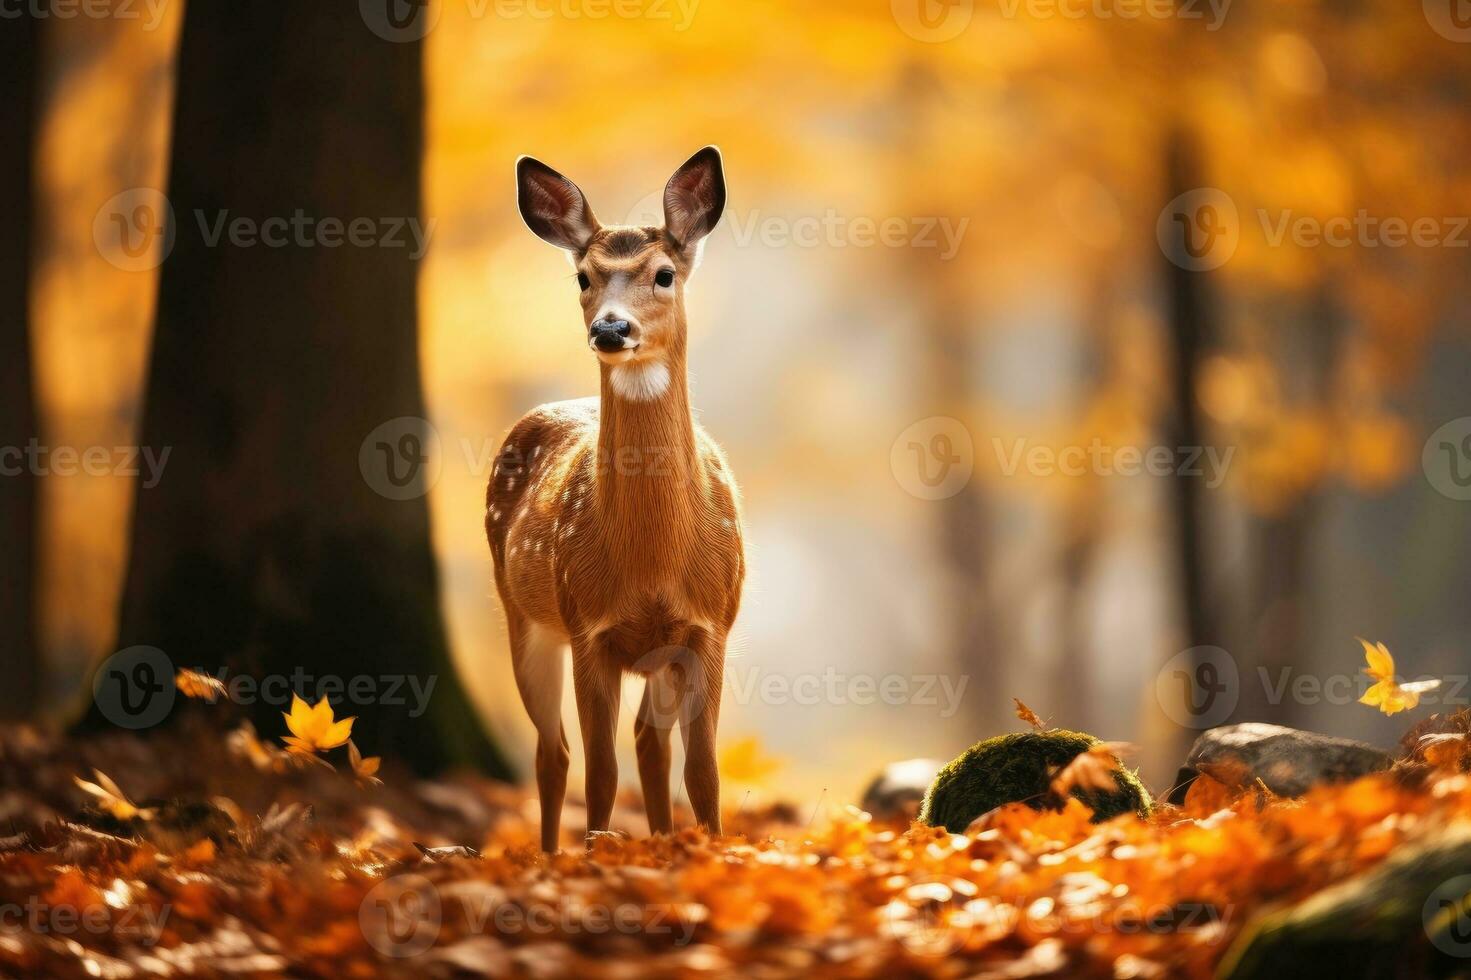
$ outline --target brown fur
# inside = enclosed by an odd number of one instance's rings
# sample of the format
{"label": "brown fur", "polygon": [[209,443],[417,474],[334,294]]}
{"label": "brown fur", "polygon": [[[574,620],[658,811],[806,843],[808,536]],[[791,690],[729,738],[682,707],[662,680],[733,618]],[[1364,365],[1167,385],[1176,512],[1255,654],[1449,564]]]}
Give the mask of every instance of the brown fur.
{"label": "brown fur", "polygon": [[[726,640],[738,608],[744,569],[738,491],[721,451],[694,421],[689,406],[685,361],[686,331],[683,286],[692,258],[660,229],[596,229],[576,259],[592,284],[581,297],[588,324],[602,304],[602,285],[618,274],[631,285],[623,302],[638,322],[639,358],[663,361],[670,381],[660,396],[643,402],[620,397],[609,379],[618,358],[600,358],[601,396],[541,406],[525,416],[511,431],[497,457],[487,492],[486,528],[523,698],[538,727],[537,772],[542,797],[542,847],[554,851],[567,763],[565,734],[547,701],[553,683],[560,703],[560,650],[555,668],[529,660],[553,655],[536,645],[536,637],[570,642],[579,715],[587,758],[588,830],[607,829],[617,782],[613,744],[623,672],[634,671],[649,678],[635,725],[640,774],[652,833],[673,829],[669,792],[669,732],[676,719],[686,744],[685,782],[697,819],[717,833],[720,828],[715,739]],[[678,271],[674,295],[655,296],[653,276],[671,265]]]}

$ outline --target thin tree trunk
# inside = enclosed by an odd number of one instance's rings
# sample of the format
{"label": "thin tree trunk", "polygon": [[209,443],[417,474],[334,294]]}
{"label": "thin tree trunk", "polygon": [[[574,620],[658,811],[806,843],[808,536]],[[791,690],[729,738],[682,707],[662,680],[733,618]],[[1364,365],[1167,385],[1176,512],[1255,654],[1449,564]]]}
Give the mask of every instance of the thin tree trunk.
{"label": "thin tree trunk", "polygon": [[0,662],[5,668],[5,683],[0,685],[0,718],[12,719],[33,715],[39,702],[40,671],[35,602],[37,479],[22,453],[37,432],[37,415],[34,401],[28,313],[32,220],[32,161],[34,151],[38,25],[30,13],[24,13],[0,26],[0,77],[5,95],[0,108],[0,213],[6,217],[0,232],[0,542]]}
{"label": "thin tree trunk", "polygon": [[[1200,359],[1215,335],[1214,312],[1205,272],[1189,269],[1185,255],[1167,256],[1163,267],[1166,290],[1166,316],[1172,344],[1170,367],[1171,420],[1166,432],[1175,447],[1201,447],[1206,444],[1196,397]],[[1179,474],[1172,480],[1172,506],[1175,529],[1176,569],[1180,585],[1180,600],[1189,650],[1221,643],[1218,633],[1220,626],[1207,589],[1208,547],[1200,480]],[[1202,185],[1188,134],[1178,128],[1169,135],[1166,150],[1166,201]],[[1195,733],[1182,729],[1180,742],[1187,743]],[[1200,661],[1197,655],[1195,667],[1188,668],[1193,677]]]}
{"label": "thin tree trunk", "polygon": [[[386,42],[367,29],[354,4],[298,3],[189,4],[181,38],[170,188],[177,240],[163,268],[141,444],[171,453],[160,484],[138,492],[133,544],[121,612],[119,648],[142,643],[161,648],[175,664],[290,679],[297,690],[316,697],[322,678],[336,678],[338,713],[358,716],[354,738],[363,749],[400,757],[425,773],[461,763],[503,776],[509,770],[465,696],[449,657],[423,490],[432,471],[413,461],[428,432],[413,422],[369,438],[385,422],[426,416],[418,356],[417,264],[410,221],[419,222],[423,103],[420,42]],[[229,223],[239,218],[273,226],[288,244],[233,241]],[[255,698],[251,713],[264,733],[282,733],[280,696]],[[405,495],[390,477],[418,474]],[[368,229],[357,244],[346,236],[355,220]]]}

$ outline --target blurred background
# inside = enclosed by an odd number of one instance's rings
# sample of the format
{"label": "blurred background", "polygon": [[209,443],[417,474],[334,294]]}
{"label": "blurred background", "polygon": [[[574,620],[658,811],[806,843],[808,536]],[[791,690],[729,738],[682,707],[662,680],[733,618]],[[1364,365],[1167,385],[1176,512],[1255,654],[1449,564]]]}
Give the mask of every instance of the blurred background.
{"label": "blurred background", "polygon": [[[915,756],[951,757],[978,738],[1014,728],[1013,696],[1056,724],[1138,743],[1145,777],[1163,789],[1197,729],[1228,721],[1264,720],[1391,743],[1405,725],[1359,705],[1362,636],[1386,642],[1406,676],[1465,677],[1471,643],[1471,263],[1471,15],[1459,0],[1322,2],[1071,0],[429,0],[333,0],[314,10],[211,10],[174,0],[7,14],[7,125],[6,446],[174,448],[153,488],[119,464],[64,476],[61,464],[4,478],[10,714],[64,718],[89,696],[89,667],[130,643],[159,645],[182,664],[284,649],[291,663],[349,662],[375,643],[400,586],[353,570],[355,562],[404,570],[502,757],[525,773],[533,737],[513,685],[481,521],[490,460],[509,426],[535,404],[597,392],[567,259],[529,234],[516,213],[512,161],[529,152],[578,181],[603,223],[657,221],[663,181],[702,144],[723,148],[731,198],[691,287],[691,386],[701,422],[725,447],[745,493],[750,579],[730,656],[721,736],[731,747],[727,804],[749,789],[806,803],[852,799],[880,763]],[[219,216],[290,219],[295,214],[373,219],[376,246],[210,242]],[[435,459],[408,494],[383,488],[362,461],[376,426],[408,416]],[[385,219],[417,217],[422,247],[386,247]],[[321,520],[372,530],[344,549],[316,532]],[[346,582],[335,599],[301,583]]]}

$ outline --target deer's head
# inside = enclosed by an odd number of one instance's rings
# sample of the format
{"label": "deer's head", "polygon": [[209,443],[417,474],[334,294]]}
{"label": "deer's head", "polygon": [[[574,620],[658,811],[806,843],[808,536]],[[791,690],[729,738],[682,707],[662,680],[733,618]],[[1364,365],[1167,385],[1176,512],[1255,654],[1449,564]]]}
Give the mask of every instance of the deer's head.
{"label": "deer's head", "polygon": [[518,204],[522,217],[533,232],[547,242],[567,250],[575,266],[589,348],[607,365],[667,370],[669,358],[683,355],[686,341],[685,284],[698,263],[701,242],[717,224],[727,199],[719,149],[711,145],[699,151],[675,172],[664,189],[664,226],[603,226],[596,219],[582,191],[571,180],[537,160],[522,156],[517,162]]}

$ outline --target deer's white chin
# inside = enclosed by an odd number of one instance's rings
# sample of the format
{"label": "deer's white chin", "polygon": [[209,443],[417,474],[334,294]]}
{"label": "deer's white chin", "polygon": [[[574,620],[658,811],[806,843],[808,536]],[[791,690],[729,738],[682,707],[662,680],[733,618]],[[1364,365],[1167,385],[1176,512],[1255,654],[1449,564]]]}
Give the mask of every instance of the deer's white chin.
{"label": "deer's white chin", "polygon": [[626,401],[643,402],[657,400],[668,390],[671,379],[669,368],[662,359],[632,360],[612,366],[609,373],[609,380],[614,393]]}

